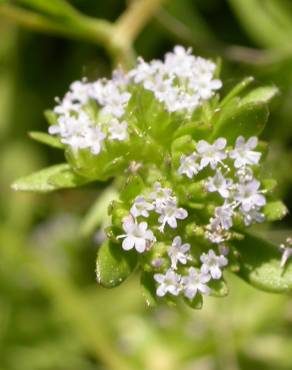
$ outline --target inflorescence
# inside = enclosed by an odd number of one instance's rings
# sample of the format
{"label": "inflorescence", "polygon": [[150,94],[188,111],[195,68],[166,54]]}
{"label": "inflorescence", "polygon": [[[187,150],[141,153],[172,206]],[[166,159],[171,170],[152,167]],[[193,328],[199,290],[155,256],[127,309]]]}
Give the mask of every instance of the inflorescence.
{"label": "inflorescence", "polygon": [[[53,110],[58,116],[58,124],[49,127],[49,134],[54,135],[59,135],[62,143],[70,146],[74,150],[89,148],[92,154],[97,155],[101,152],[106,141],[128,141],[128,123],[125,118],[126,109],[131,96],[131,84],[141,85],[146,89],[152,91],[157,100],[162,103],[168,112],[177,112],[182,111],[191,113],[214,95],[215,91],[221,88],[222,82],[214,77],[216,66],[213,62],[191,55],[191,49],[186,50],[180,46],[176,46],[173,53],[166,54],[164,63],[157,60],[147,63],[140,58],[137,67],[131,70],[127,74],[119,70],[114,71],[111,80],[101,79],[92,83],[85,81],[77,81],[71,84],[70,90],[61,101],[57,99],[58,104]],[[90,110],[90,102],[97,104],[100,108],[97,118]]]}
{"label": "inflorescence", "polygon": [[[128,206],[128,215],[122,219],[119,229],[115,236],[115,241],[121,243],[121,248],[126,251],[135,250],[139,256],[149,254],[164,245],[162,252],[150,261],[158,297],[168,294],[175,296],[181,295],[192,301],[197,295],[209,295],[211,282],[222,279],[222,270],[228,265],[229,242],[233,234],[232,228],[239,224],[245,228],[265,220],[263,209],[267,201],[259,175],[262,155],[257,137],[238,136],[235,141],[222,136],[213,140],[197,139],[193,150],[183,149],[176,164],[173,158],[167,159],[176,175],[172,176],[162,174],[152,184],[148,183],[140,194],[136,194]],[[129,105],[135,89],[139,88],[152,94],[156,102],[168,115],[179,114],[190,120],[193,114],[211,100],[222,86],[222,82],[216,77],[216,64],[208,60],[193,56],[190,50],[177,45],[173,52],[166,54],[164,61],[155,60],[148,63],[139,57],[136,67],[127,73],[118,70],[114,72],[111,80],[101,79],[94,82],[78,81],[71,85],[70,90],[54,109],[58,123],[49,127],[49,134],[58,136],[62,144],[69,146],[74,153],[84,150],[89,151],[94,157],[99,156],[107,145],[112,142],[130,142],[135,129],[131,128]],[[177,181],[186,187],[199,181],[206,196],[206,204],[211,204],[213,208],[207,219],[199,224],[205,244],[204,250],[199,249],[199,256],[195,253],[198,249],[186,232],[188,222],[194,222],[190,213],[195,212],[180,197],[180,193],[177,189]],[[282,261],[283,266],[292,251],[290,247],[282,246],[284,253]],[[137,166],[143,168],[143,161]]]}

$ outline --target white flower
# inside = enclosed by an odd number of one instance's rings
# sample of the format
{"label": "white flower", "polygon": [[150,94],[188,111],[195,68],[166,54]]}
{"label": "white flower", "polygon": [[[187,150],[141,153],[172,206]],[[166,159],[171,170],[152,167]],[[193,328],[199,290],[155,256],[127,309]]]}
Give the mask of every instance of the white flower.
{"label": "white flower", "polygon": [[198,96],[204,100],[208,100],[209,99],[213,96],[214,92],[214,90],[218,90],[222,87],[222,83],[220,80],[216,79],[212,80],[212,74],[203,74],[199,76],[197,80],[191,80],[189,84],[189,87],[193,89],[197,92]]}
{"label": "white flower", "polygon": [[90,95],[89,93],[90,91],[90,84],[84,80],[82,81],[77,81],[73,82],[70,86],[70,93],[69,91],[71,101],[77,101],[81,103],[83,105],[87,103],[89,99]]}
{"label": "white flower", "polygon": [[70,97],[67,93],[61,102],[57,97],[56,100],[58,104],[58,105],[54,107],[54,113],[61,115],[64,115],[69,114],[72,112],[79,112],[81,109],[81,105],[79,102],[75,102],[71,100],[71,95]]}
{"label": "white flower", "polygon": [[159,182],[156,182],[154,185],[154,191],[149,195],[150,199],[151,199],[154,201],[156,209],[159,209],[164,206],[167,202],[168,201],[172,199],[175,201],[175,197],[172,197],[172,190],[168,188],[163,188]]}
{"label": "white flower", "polygon": [[158,282],[159,285],[156,291],[157,296],[161,297],[169,293],[176,296],[180,293],[180,288],[181,290],[180,283],[180,279],[181,279],[180,275],[176,274],[176,272],[170,269],[164,274],[166,275],[160,274],[154,274],[154,278],[156,282]]}
{"label": "white flower", "polygon": [[211,242],[216,244],[220,244],[224,242],[228,239],[228,235],[226,231],[222,227],[219,219],[217,218],[211,218],[209,223],[206,227],[206,231],[205,234],[206,238]]}
{"label": "white flower", "polygon": [[254,165],[258,164],[261,157],[261,153],[256,151],[251,150],[256,148],[258,144],[258,138],[256,137],[250,137],[245,143],[245,140],[243,136],[239,136],[236,141],[235,147],[229,154],[230,158],[234,159],[234,164],[235,168],[239,168],[244,166],[247,165]]}
{"label": "white flower", "polygon": [[218,163],[222,163],[222,159],[223,161],[227,156],[226,151],[225,153],[224,149],[227,143],[225,138],[219,138],[212,144],[210,144],[204,140],[200,140],[197,144],[196,148],[201,157],[201,161],[200,164],[201,168],[203,168],[209,165],[210,165],[212,169],[215,169]]}
{"label": "white flower", "polygon": [[180,159],[180,167],[178,168],[178,172],[180,175],[184,174],[190,179],[199,172],[200,168],[199,164],[195,160],[199,157],[194,153],[188,156],[182,155]]}
{"label": "white flower", "polygon": [[177,219],[181,220],[185,219],[188,215],[187,211],[185,209],[181,208],[177,208],[176,201],[172,199],[171,199],[167,201],[163,207],[156,209],[157,213],[161,214],[158,219],[159,223],[163,224],[158,228],[162,233],[166,224],[167,224],[172,228],[176,228],[177,226]]}
{"label": "white flower", "polygon": [[137,252],[142,253],[149,247],[151,243],[155,241],[156,239],[151,230],[147,229],[148,227],[147,222],[135,223],[132,217],[125,217],[123,224],[123,228],[126,234],[120,235],[116,238],[124,238],[122,245],[123,250],[129,250],[135,248]]}
{"label": "white flower", "polygon": [[105,134],[102,132],[100,127],[98,126],[94,126],[96,127],[89,128],[86,133],[86,135],[85,137],[87,142],[87,146],[90,147],[90,150],[92,154],[97,155],[100,153],[103,141],[105,138]]}
{"label": "white flower", "polygon": [[260,223],[264,222],[265,218],[264,214],[260,212],[258,207],[254,207],[249,210],[250,211],[245,212],[242,208],[240,209],[243,215],[244,222],[246,226],[250,226],[253,223]]}
{"label": "white flower", "polygon": [[141,216],[146,217],[150,216],[148,211],[150,211],[154,209],[154,207],[152,203],[147,202],[143,196],[137,196],[134,203],[130,210],[131,214],[135,217]]}
{"label": "white flower", "polygon": [[255,179],[247,183],[239,184],[237,186],[237,190],[234,196],[234,199],[239,202],[243,211],[245,212],[249,212],[252,208],[257,207],[261,207],[265,205],[266,204],[266,200],[264,196],[259,192],[260,182]]}
{"label": "white flower", "polygon": [[170,246],[168,250],[168,254],[171,259],[171,265],[172,269],[176,269],[177,267],[177,263],[179,262],[182,264],[186,264],[188,259],[190,259],[190,257],[187,253],[190,249],[190,244],[186,243],[185,244],[181,244],[182,242],[180,236],[176,236],[173,241],[171,246]]}
{"label": "white flower", "polygon": [[109,137],[110,140],[117,140],[122,141],[126,140],[128,136],[128,132],[127,131],[128,125],[126,121],[119,122],[117,119],[111,119],[108,124],[109,126],[108,130],[110,134]]}
{"label": "white flower", "polygon": [[104,79],[102,80],[98,80],[92,84],[91,91],[91,95],[93,99],[95,99],[102,108],[101,110],[101,114],[106,116],[109,115],[119,118],[125,113],[125,108],[131,96],[129,92],[122,90],[120,84],[112,80],[108,80]]}
{"label": "white flower", "polygon": [[226,203],[219,207],[216,207],[215,212],[215,217],[218,221],[221,227],[225,230],[227,230],[231,228],[233,224],[232,218],[234,214],[233,206],[230,204]]}
{"label": "white flower", "polygon": [[200,258],[201,262],[202,262],[201,271],[206,274],[209,273],[213,279],[220,279],[222,275],[221,267],[223,267],[227,265],[228,261],[224,255],[221,255],[217,256],[213,250],[209,250],[208,253],[203,253]]}
{"label": "white flower", "polygon": [[201,271],[197,271],[194,267],[190,267],[188,271],[188,275],[183,277],[182,280],[183,285],[184,289],[184,293],[187,298],[191,300],[195,297],[197,293],[208,295],[211,291],[209,287],[208,287],[206,283],[210,280],[211,276],[208,274],[204,273]]}
{"label": "white flower", "polygon": [[235,173],[241,183],[248,182],[252,181],[254,176],[253,174],[253,170],[249,167],[245,166],[238,168],[236,172]]}
{"label": "white flower", "polygon": [[209,177],[206,187],[209,192],[216,192],[216,191],[224,198],[228,198],[230,194],[230,188],[233,182],[232,179],[226,179],[222,174],[220,170],[219,169],[216,173],[214,177]]}

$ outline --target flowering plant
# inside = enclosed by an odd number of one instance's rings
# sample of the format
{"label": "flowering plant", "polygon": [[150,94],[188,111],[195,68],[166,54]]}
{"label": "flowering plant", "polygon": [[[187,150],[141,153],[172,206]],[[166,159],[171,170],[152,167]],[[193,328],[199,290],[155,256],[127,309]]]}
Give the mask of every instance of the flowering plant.
{"label": "flowering plant", "polygon": [[[92,82],[86,80],[74,82],[62,100],[57,99],[57,107],[45,113],[50,124],[48,133],[31,133],[32,138],[65,151],[66,163],[50,167],[13,183],[14,190],[30,190],[43,192],[80,186],[90,182],[112,180],[109,208],[110,221],[105,222],[105,240],[99,249],[97,259],[97,279],[104,287],[113,287],[123,282],[135,268],[140,268],[142,289],[149,305],[160,299],[175,301],[181,298],[191,307],[201,308],[203,295],[225,296],[228,291],[222,270],[228,269],[261,289],[278,292],[292,292],[292,268],[282,269],[278,247],[247,231],[252,225],[282,219],[287,211],[283,203],[274,196],[275,180],[268,177],[265,162],[267,145],[258,139],[268,119],[268,103],[278,92],[273,86],[250,89],[253,78],[246,78],[220,99],[219,92],[223,85],[219,77],[220,64],[192,55],[191,51],[177,45],[172,52],[167,53],[163,61],[155,60],[149,63],[139,58],[135,67],[127,72],[115,70],[110,80],[102,79]],[[281,246],[287,259],[291,249]],[[95,217],[100,218],[100,207],[95,207]]]}

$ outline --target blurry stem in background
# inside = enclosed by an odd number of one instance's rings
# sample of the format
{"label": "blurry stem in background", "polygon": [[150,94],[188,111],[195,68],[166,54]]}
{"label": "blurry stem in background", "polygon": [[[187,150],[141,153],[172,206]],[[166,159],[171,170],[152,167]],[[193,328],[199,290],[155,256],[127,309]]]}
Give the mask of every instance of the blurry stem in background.
{"label": "blurry stem in background", "polygon": [[107,21],[86,16],[76,11],[68,15],[67,19],[55,17],[48,17],[20,7],[8,4],[4,4],[0,5],[0,15],[17,23],[22,26],[35,31],[53,34],[86,41],[94,43],[103,46],[111,57],[114,63],[120,65],[125,68],[129,68],[133,64],[135,55],[133,48],[133,43],[140,32],[151,18],[158,10],[164,0],[135,0],[130,2],[128,7],[115,23],[111,23]]}
{"label": "blurry stem in background", "polygon": [[237,45],[228,45],[213,37],[207,40],[194,37],[194,34],[190,28],[181,20],[175,17],[166,9],[159,9],[154,18],[158,23],[162,27],[171,34],[178,40],[191,46],[204,53],[210,54],[211,56],[218,55],[226,59],[237,62],[245,63],[251,65],[268,65],[282,61],[291,58],[292,52],[287,49],[259,49]]}

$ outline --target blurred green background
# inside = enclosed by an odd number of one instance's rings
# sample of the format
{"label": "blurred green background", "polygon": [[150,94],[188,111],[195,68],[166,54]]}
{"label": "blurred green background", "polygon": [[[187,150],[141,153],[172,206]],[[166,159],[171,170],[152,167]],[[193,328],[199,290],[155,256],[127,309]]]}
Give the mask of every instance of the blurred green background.
{"label": "blurred green background", "polygon": [[[122,286],[113,290],[106,290],[96,285],[95,277],[95,257],[100,234],[85,236],[80,232],[83,217],[99,195],[104,185],[43,195],[13,193],[9,187],[11,182],[20,176],[62,160],[60,153],[30,140],[26,132],[35,130],[46,131],[47,127],[43,114],[44,109],[54,107],[54,96],[63,96],[71,82],[85,76],[91,79],[109,75],[113,61],[102,45],[97,42],[59,35],[48,35],[19,25],[7,10],[10,5],[39,14],[31,4],[43,4],[50,0],[22,0],[0,5],[0,276],[0,370],[264,370],[292,370],[292,300],[288,297],[269,294],[255,290],[237,278],[230,276],[230,295],[223,299],[208,298],[203,311],[192,311],[184,307],[169,307],[147,308],[140,293],[138,277],[134,276]],[[222,73],[226,91],[245,76],[253,75],[258,85],[265,83],[278,85],[281,95],[273,102],[269,124],[263,136],[272,142],[269,157],[270,170],[279,182],[278,192],[291,209],[292,156],[292,2],[287,0],[169,0],[158,7],[134,42],[135,51],[146,59],[161,57],[177,43],[192,47],[196,55],[223,59]],[[93,1],[89,0],[73,0],[72,4],[83,13],[93,17],[114,21],[123,13],[129,4],[120,0]],[[276,240],[284,239],[291,228],[292,219],[289,215],[285,221],[261,231]]]}

